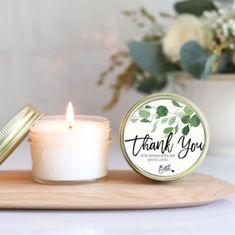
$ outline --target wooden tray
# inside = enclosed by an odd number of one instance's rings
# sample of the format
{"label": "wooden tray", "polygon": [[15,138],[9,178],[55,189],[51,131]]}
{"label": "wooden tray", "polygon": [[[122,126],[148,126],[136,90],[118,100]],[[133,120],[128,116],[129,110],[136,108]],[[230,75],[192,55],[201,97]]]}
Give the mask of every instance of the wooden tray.
{"label": "wooden tray", "polygon": [[9,209],[137,209],[160,208],[166,208],[183,207],[201,205],[221,199],[235,192],[235,187],[228,183],[208,175],[195,173],[183,179],[174,182],[166,183],[159,183],[145,178],[132,171],[111,171],[107,179],[103,181],[69,186],[42,185],[34,182],[31,178],[31,173],[28,171],[4,171],[0,173],[0,208]]}

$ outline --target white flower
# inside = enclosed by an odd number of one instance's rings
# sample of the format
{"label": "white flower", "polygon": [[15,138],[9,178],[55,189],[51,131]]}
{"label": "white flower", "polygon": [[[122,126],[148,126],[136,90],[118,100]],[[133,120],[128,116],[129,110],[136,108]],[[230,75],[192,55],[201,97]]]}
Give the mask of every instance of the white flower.
{"label": "white flower", "polygon": [[232,36],[233,38],[235,35],[235,10],[233,6],[230,10],[230,8],[222,8],[218,10],[218,12],[213,11],[211,12],[204,12],[202,19],[202,22],[203,20],[205,26],[209,29],[211,29],[215,32],[213,33],[222,33],[223,39],[224,40],[228,40],[228,38]]}
{"label": "white flower", "polygon": [[171,61],[176,62],[180,60],[180,50],[183,45],[184,44],[188,41],[193,40],[197,41],[201,46],[205,46],[205,36],[206,38],[204,27],[202,22],[196,17],[192,15],[185,14],[181,14],[175,21],[163,40],[163,49],[164,53],[168,56]]}
{"label": "white flower", "polygon": [[233,19],[229,19],[228,23],[226,24],[228,24],[228,28],[229,28],[233,36],[235,36],[235,20]]}

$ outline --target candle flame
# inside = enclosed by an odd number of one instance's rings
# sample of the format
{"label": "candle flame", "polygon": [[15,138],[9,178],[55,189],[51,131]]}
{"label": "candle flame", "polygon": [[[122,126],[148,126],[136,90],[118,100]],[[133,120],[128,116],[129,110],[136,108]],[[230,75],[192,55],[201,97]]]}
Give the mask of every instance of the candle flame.
{"label": "candle flame", "polygon": [[74,113],[73,106],[71,102],[70,101],[67,107],[66,116],[66,121],[69,127],[70,130],[72,127],[72,125],[74,121]]}

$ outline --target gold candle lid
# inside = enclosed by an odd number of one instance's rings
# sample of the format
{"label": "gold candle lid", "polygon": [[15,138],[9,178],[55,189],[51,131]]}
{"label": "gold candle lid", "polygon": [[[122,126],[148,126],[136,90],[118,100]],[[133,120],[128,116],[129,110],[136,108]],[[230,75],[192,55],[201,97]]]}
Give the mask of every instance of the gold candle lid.
{"label": "gold candle lid", "polygon": [[23,140],[27,135],[30,128],[42,115],[42,113],[38,112],[32,105],[28,104],[27,104],[1,129],[0,134],[0,164],[2,164],[6,159]]}
{"label": "gold candle lid", "polygon": [[121,124],[120,131],[120,141],[123,154],[130,166],[138,173],[148,178],[160,181],[167,181],[179,179],[191,173],[195,168],[199,166],[207,154],[209,143],[209,128],[206,119],[203,114],[197,106],[186,98],[173,94],[166,94],[162,93],[148,96],[144,98],[134,105],[125,116]]}

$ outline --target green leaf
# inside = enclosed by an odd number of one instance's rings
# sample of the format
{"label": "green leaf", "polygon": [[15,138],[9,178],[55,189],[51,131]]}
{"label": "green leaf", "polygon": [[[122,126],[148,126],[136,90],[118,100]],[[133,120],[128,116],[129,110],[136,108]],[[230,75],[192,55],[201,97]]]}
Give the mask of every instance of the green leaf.
{"label": "green leaf", "polygon": [[176,134],[178,131],[178,125],[176,125],[174,134]]}
{"label": "green leaf", "polygon": [[167,122],[169,118],[163,118],[161,122],[161,124],[163,124]]}
{"label": "green leaf", "polygon": [[133,41],[128,44],[129,46],[129,52],[135,64],[139,66],[142,70],[148,71],[151,75],[156,76],[165,74],[167,72],[175,70],[177,66],[171,63],[166,57],[163,52],[161,43],[145,42],[144,42]]}
{"label": "green leaf", "polygon": [[170,126],[174,124],[176,120],[176,117],[172,117],[172,119],[171,117],[168,123]]}
{"label": "green leaf", "polygon": [[156,111],[156,114],[160,117],[167,116],[168,112],[168,109],[164,106],[159,106]]}
{"label": "green leaf", "polygon": [[187,72],[194,76],[196,78],[201,79],[205,78],[203,76],[206,62],[208,58],[208,55],[204,48],[202,48],[198,42],[192,40],[187,42],[181,47],[180,56],[182,69]]}
{"label": "green leaf", "polygon": [[134,123],[138,121],[138,117],[133,117],[129,120],[133,123]]}
{"label": "green leaf", "polygon": [[185,136],[188,135],[188,134],[190,130],[189,125],[185,126],[182,130],[182,132]]}
{"label": "green leaf", "polygon": [[185,106],[183,110],[186,115],[186,116],[190,116],[193,112],[193,110],[187,106]]}
{"label": "green leaf", "polygon": [[179,118],[181,118],[186,114],[183,112],[181,112],[177,114]]}
{"label": "green leaf", "polygon": [[178,107],[182,107],[177,101],[173,100],[172,103],[174,106]]}
{"label": "green leaf", "polygon": [[174,128],[172,127],[168,127],[166,128],[165,128],[163,132],[165,133],[163,134],[167,134],[171,133]]}
{"label": "green leaf", "polygon": [[204,71],[201,77],[204,79],[207,79],[208,77],[212,72],[212,66],[215,65],[216,61],[218,60],[218,56],[214,54],[210,55],[207,59],[205,64]]}
{"label": "green leaf", "polygon": [[190,122],[190,116],[183,116],[181,119],[182,123],[187,124]]}
{"label": "green leaf", "polygon": [[146,109],[150,109],[153,108],[149,105],[146,105],[145,107]]}
{"label": "green leaf", "polygon": [[212,11],[217,10],[216,5],[215,7],[214,3],[209,0],[197,0],[199,1],[193,0],[188,0],[184,1],[176,2],[174,6],[175,11],[179,14],[192,14],[197,16],[201,16],[202,15],[204,11]]}
{"label": "green leaf", "polygon": [[136,79],[136,83],[135,85],[137,90],[140,92],[148,94],[153,93],[155,91],[156,91],[160,90],[166,86],[167,82],[167,80],[165,76],[161,76],[153,77],[155,76],[151,76],[140,80]]}
{"label": "green leaf", "polygon": [[200,120],[196,114],[195,115],[194,114],[190,120],[190,126],[196,127],[200,125],[201,121],[200,123]]}
{"label": "green leaf", "polygon": [[151,121],[145,118],[140,120],[142,121],[140,122],[147,123],[151,122]]}
{"label": "green leaf", "polygon": [[152,133],[156,131],[157,127],[157,125],[158,121],[156,121],[153,126],[151,133],[152,131]]}
{"label": "green leaf", "polygon": [[138,112],[140,117],[145,119],[149,117],[150,115],[150,111],[148,109],[144,108],[140,108]]}

